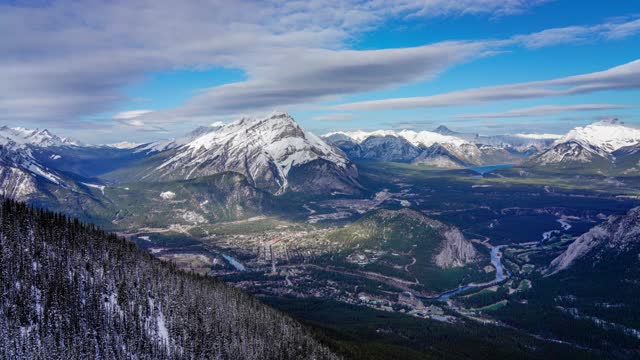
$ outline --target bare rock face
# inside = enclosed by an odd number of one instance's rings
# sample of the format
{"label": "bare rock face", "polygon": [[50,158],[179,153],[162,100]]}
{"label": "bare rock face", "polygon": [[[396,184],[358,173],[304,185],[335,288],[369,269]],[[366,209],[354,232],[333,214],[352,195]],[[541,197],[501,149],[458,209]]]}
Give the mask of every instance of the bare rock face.
{"label": "bare rock face", "polygon": [[442,268],[460,267],[472,262],[477,258],[477,252],[473,245],[467,240],[459,229],[452,227],[444,232],[445,239],[442,245],[442,248],[435,258],[436,265]]}
{"label": "bare rock face", "polygon": [[0,195],[4,197],[23,201],[27,200],[29,196],[37,192],[36,182],[32,175],[20,169],[12,167],[0,167]]}
{"label": "bare rock face", "polygon": [[591,229],[591,230],[577,238],[564,252],[552,261],[547,271],[548,274],[553,274],[569,268],[574,264],[587,256],[591,257],[594,266],[597,266],[598,262],[606,256],[613,256],[630,250],[634,247],[640,246],[640,206],[631,210],[625,216],[611,216],[606,222]]}

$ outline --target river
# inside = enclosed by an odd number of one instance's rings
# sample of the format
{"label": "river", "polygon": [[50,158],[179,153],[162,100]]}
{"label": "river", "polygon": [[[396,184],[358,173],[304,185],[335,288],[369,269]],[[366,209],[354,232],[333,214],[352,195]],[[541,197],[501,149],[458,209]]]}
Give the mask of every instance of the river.
{"label": "river", "polygon": [[502,245],[500,246],[494,246],[491,250],[491,263],[496,270],[496,275],[494,280],[490,282],[481,284],[471,283],[450,291],[441,294],[435,298],[423,298],[429,300],[446,301],[452,296],[470,289],[475,288],[485,287],[500,283],[509,277],[511,275],[504,268],[501,260],[502,256],[500,249],[507,245]]}
{"label": "river", "polygon": [[471,167],[467,169],[472,170],[482,175],[483,175],[494,170],[510,168],[514,166],[511,164],[504,164],[500,165],[493,165],[485,166]]}
{"label": "river", "polygon": [[225,254],[222,254],[222,255],[236,270],[241,271],[245,271],[247,270],[245,266],[239,262],[233,257],[229,255]]}

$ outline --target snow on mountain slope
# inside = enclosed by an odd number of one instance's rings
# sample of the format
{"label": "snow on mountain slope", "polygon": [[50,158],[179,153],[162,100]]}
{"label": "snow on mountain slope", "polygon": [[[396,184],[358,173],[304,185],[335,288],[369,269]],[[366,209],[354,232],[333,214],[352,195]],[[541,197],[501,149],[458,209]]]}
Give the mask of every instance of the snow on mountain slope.
{"label": "snow on mountain slope", "polygon": [[616,119],[602,121],[582,127],[577,127],[573,129],[556,141],[555,145],[566,143],[572,141],[596,147],[610,153],[626,146],[634,145],[640,143],[640,129],[626,126],[621,122]]}
{"label": "snow on mountain slope", "polygon": [[444,135],[456,137],[478,145],[487,145],[502,148],[512,148],[515,150],[524,152],[533,147],[538,150],[546,149],[556,140],[563,136],[562,135],[552,134],[523,133],[515,134],[493,135],[480,135],[476,133],[464,133],[454,131],[443,125],[441,125],[432,131]]}
{"label": "snow on mountain slope", "polygon": [[[352,192],[354,187],[358,187],[356,180],[357,170],[340,150],[328,144],[320,138],[301,129],[295,121],[285,112],[261,120],[245,118],[221,127],[214,131],[206,133],[183,145],[176,148],[174,153],[147,175],[144,180],[155,178],[170,179],[187,179],[229,171],[237,172],[247,176],[252,183],[258,187],[276,194],[281,194],[289,190],[300,190],[305,189],[315,192],[339,191],[344,192]],[[309,186],[295,180],[292,186],[290,175],[295,171],[296,177],[305,178]],[[311,183],[321,184],[322,188],[313,188]]]}
{"label": "snow on mountain slope", "polygon": [[137,146],[134,150],[135,153],[139,153],[143,152],[149,154],[173,149],[189,143],[203,135],[220,129],[225,124],[218,122],[207,126],[201,126],[181,137],[169,139],[161,140]]}
{"label": "snow on mountain slope", "polygon": [[435,132],[427,131],[421,131],[403,130],[399,131],[389,130],[378,130],[369,132],[360,130],[344,132],[343,131],[333,132],[323,135],[323,139],[329,137],[336,135],[343,135],[353,139],[356,143],[361,143],[370,137],[380,137],[389,136],[400,137],[408,141],[415,146],[428,147],[436,143],[460,145],[468,142],[460,138],[453,136],[443,135]]}
{"label": "snow on mountain slope", "polygon": [[629,211],[626,215],[620,216],[611,216],[606,222],[593,228],[589,231],[579,237],[560,255],[551,262],[548,273],[553,274],[566,269],[582,259],[590,256],[590,260],[595,267],[599,261],[603,259],[618,255],[625,252],[632,251],[640,245],[640,206]]}
{"label": "snow on mountain slope", "polygon": [[139,143],[135,143],[127,141],[123,141],[115,143],[107,144],[105,146],[117,149],[131,149],[136,148],[144,144]]}
{"label": "snow on mountain slope", "polygon": [[543,134],[535,133],[519,133],[512,136],[525,139],[537,139],[535,140],[542,139],[559,139],[563,137],[561,136],[563,135],[542,133]]}
{"label": "snow on mountain slope", "polygon": [[569,163],[580,164],[588,164],[597,161],[602,162],[606,162],[610,161],[610,155],[601,149],[590,145],[575,141],[569,141],[558,144],[552,148],[532,158],[532,162],[538,165],[569,164]]}
{"label": "snow on mountain slope", "polygon": [[[459,168],[471,165],[477,165],[482,163],[482,153],[476,145],[458,137],[440,134],[436,132],[404,130],[400,131],[388,130],[380,130],[368,132],[359,130],[351,132],[336,132],[327,134],[322,137],[338,146],[350,155],[357,155],[356,158],[419,163],[425,165],[444,168]],[[349,138],[353,143],[349,143]]]}
{"label": "snow on mountain slope", "polygon": [[17,144],[13,141],[5,138],[0,138],[4,142],[0,144],[0,195],[11,198],[22,200],[37,192],[37,185],[38,181],[47,181],[57,185],[64,186],[64,182],[60,176],[40,163],[32,156],[31,149],[23,144]]}
{"label": "snow on mountain slope", "polygon": [[325,138],[337,135],[342,135],[347,137],[353,140],[357,143],[361,143],[365,140],[370,137],[398,136],[396,132],[392,130],[380,130],[372,131],[368,132],[368,131],[357,130],[355,131],[341,131],[331,132],[324,135],[321,137]]}
{"label": "snow on mountain slope", "polygon": [[615,164],[616,158],[613,153],[623,148],[640,144],[640,129],[627,126],[615,119],[597,122],[583,127],[576,127],[560,138],[555,141],[553,146],[544,152],[532,158],[530,164],[537,166],[558,165],[567,164],[587,166],[604,171]]}
{"label": "snow on mountain slope", "polygon": [[454,136],[444,135],[434,132],[428,131],[420,131],[418,132],[410,130],[403,130],[398,133],[398,135],[404,138],[411,143],[417,146],[428,147],[435,144],[449,144],[457,146],[460,146],[464,144],[470,144],[469,142],[462,139]]}
{"label": "snow on mountain slope", "polygon": [[80,143],[64,137],[60,137],[50,133],[48,130],[30,129],[19,127],[11,128],[3,125],[0,129],[0,143],[6,143],[10,141],[14,142],[17,145],[29,145],[41,147],[64,146],[79,146]]}

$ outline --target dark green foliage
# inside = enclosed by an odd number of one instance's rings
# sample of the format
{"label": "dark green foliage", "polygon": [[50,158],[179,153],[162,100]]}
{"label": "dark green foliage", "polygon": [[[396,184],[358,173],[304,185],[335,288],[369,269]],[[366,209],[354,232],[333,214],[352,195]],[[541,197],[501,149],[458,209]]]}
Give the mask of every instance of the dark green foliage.
{"label": "dark green foliage", "polygon": [[507,328],[481,324],[464,320],[454,323],[446,323],[369,309],[331,301],[311,299],[306,300],[294,299],[267,299],[267,302],[292,314],[319,329],[335,348],[349,358],[373,360],[422,359],[543,359],[602,359],[607,357],[600,353],[590,353],[567,345],[540,340],[521,332]]}
{"label": "dark green foliage", "polygon": [[283,314],[264,305],[254,298],[211,278],[181,272],[170,264],[163,263],[125,240],[96,228],[58,214],[29,208],[25,205],[7,200],[0,209],[0,359],[266,359],[335,358],[328,349],[317,342],[305,328]]}

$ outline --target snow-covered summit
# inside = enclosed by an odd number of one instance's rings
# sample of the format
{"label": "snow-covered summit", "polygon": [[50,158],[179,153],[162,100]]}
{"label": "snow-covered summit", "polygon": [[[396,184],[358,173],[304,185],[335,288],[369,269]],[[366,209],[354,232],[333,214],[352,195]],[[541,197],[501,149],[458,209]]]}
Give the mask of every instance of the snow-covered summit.
{"label": "snow-covered summit", "polygon": [[[228,171],[233,171],[241,173],[248,177],[253,183],[276,193],[284,193],[289,187],[290,174],[294,169],[318,161],[330,167],[329,172],[345,179],[357,176],[357,170],[342,152],[312,133],[306,132],[286,113],[278,113],[263,119],[244,118],[220,127],[214,131],[208,132],[177,148],[175,154],[153,170],[151,176],[188,179]],[[321,178],[325,174],[316,174]]]}
{"label": "snow-covered summit", "polygon": [[616,119],[612,119],[594,123],[583,127],[577,127],[573,129],[556,141],[555,145],[570,142],[576,142],[584,145],[596,147],[605,151],[611,153],[623,147],[635,145],[640,143],[640,129],[628,126]]}
{"label": "snow-covered summit", "polygon": [[132,149],[142,145],[141,143],[137,143],[126,141],[122,141],[120,142],[108,144],[105,146],[117,149]]}
{"label": "snow-covered summit", "polygon": [[424,147],[428,147],[435,144],[449,144],[459,146],[468,142],[456,136],[444,135],[436,132],[426,131],[400,130],[402,131],[386,130],[365,131],[359,130],[354,131],[341,131],[328,133],[322,136],[326,138],[337,135],[341,135],[349,137],[357,143],[361,143],[370,137],[379,137],[390,136],[403,138],[415,146]]}
{"label": "snow-covered summit", "polygon": [[141,145],[135,148],[135,152],[139,152],[152,153],[164,151],[176,148],[189,143],[194,140],[203,135],[220,129],[224,124],[219,121],[208,126],[201,126],[181,137],[161,140]]}
{"label": "snow-covered summit", "polygon": [[520,138],[527,139],[543,140],[546,139],[559,139],[563,137],[563,135],[547,133],[518,133],[513,136]]}
{"label": "snow-covered summit", "polygon": [[79,143],[70,139],[64,137],[60,137],[51,133],[46,129],[41,130],[39,129],[28,129],[21,127],[12,127],[2,126],[0,129],[0,144],[7,144],[11,142],[15,145],[21,146],[26,145],[31,145],[41,147],[64,146],[79,146]]}

